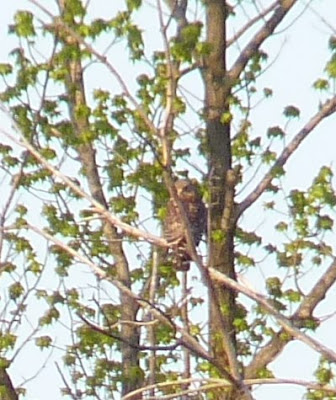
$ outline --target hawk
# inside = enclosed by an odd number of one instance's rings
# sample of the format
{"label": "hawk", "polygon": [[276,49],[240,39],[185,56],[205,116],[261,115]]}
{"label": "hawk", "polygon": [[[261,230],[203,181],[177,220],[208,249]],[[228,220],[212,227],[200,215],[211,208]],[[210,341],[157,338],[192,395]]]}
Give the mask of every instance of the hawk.
{"label": "hawk", "polygon": [[[198,246],[203,234],[206,232],[207,220],[207,215],[206,208],[199,193],[197,186],[191,181],[187,179],[182,179],[175,182],[177,195],[183,207],[189,223],[190,230],[195,246]],[[173,261],[174,267],[178,270],[186,271],[189,270],[191,258],[187,248],[187,241],[186,228],[178,206],[175,200],[171,198],[167,204],[167,214],[164,223],[164,236],[167,241],[173,248]]]}

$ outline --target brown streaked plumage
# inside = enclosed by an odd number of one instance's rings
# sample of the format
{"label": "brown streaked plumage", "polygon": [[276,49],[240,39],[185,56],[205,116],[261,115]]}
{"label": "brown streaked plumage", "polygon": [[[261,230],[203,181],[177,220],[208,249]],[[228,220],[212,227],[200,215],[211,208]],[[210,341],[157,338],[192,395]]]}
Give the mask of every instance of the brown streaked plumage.
{"label": "brown streaked plumage", "polygon": [[[175,182],[175,185],[178,197],[183,207],[189,223],[191,233],[195,246],[197,246],[206,230],[207,218],[207,214],[205,206],[196,186],[189,179],[182,179]],[[183,219],[180,213],[178,206],[172,197],[167,204],[167,215],[164,224],[164,238],[172,245],[173,251],[173,261],[174,267],[178,270],[188,270],[190,266],[191,257],[187,249],[186,228],[183,223]]]}

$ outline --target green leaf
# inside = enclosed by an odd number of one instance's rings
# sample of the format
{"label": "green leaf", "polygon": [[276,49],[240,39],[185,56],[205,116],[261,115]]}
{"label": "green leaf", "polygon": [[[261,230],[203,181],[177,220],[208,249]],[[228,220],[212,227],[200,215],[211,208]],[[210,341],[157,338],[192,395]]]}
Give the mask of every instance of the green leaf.
{"label": "green leaf", "polygon": [[221,123],[224,124],[229,124],[232,120],[233,119],[233,115],[229,112],[226,112],[222,114],[221,119]]}
{"label": "green leaf", "polygon": [[54,307],[51,307],[50,309],[46,311],[44,315],[39,319],[39,325],[42,326],[46,326],[51,324],[59,319],[60,315],[59,311]]}
{"label": "green leaf", "polygon": [[286,107],[285,108],[283,113],[286,117],[291,118],[298,118],[300,115],[300,110],[296,107],[291,105]]}
{"label": "green leaf", "polygon": [[325,69],[328,74],[330,78],[336,78],[336,54],[334,54],[331,59],[327,64]]}
{"label": "green leaf", "polygon": [[224,230],[213,230],[211,233],[211,237],[214,242],[218,242],[218,243],[222,241],[224,239],[225,235],[223,231]]}
{"label": "green leaf", "polygon": [[328,42],[330,50],[334,51],[335,49],[336,51],[336,36],[331,36],[329,40],[329,44]]}
{"label": "green leaf", "polygon": [[297,291],[290,289],[288,290],[287,290],[283,293],[284,297],[288,299],[291,302],[296,303],[300,301],[302,297],[301,293]]}
{"label": "green leaf", "polygon": [[277,277],[271,277],[266,280],[266,289],[269,294],[275,297],[279,297],[282,295],[282,291],[281,289],[282,285],[280,279]]}
{"label": "green leaf", "polygon": [[322,230],[332,230],[334,223],[333,219],[326,215],[322,215],[324,216],[318,216],[316,225],[317,229]]}
{"label": "green leaf", "polygon": [[40,348],[40,349],[49,348],[51,346],[52,342],[52,340],[50,336],[41,336],[37,338],[36,337],[35,342],[36,346]]}
{"label": "green leaf", "polygon": [[69,23],[73,18],[77,16],[82,17],[85,15],[85,9],[82,4],[81,0],[66,0],[64,4],[65,4],[66,15],[65,18],[69,19]]}
{"label": "green leaf", "polygon": [[141,30],[135,25],[129,25],[127,29],[128,47],[131,53],[131,56],[132,60],[139,60],[144,54],[144,45]]}
{"label": "green leaf", "polygon": [[333,379],[333,375],[330,369],[328,368],[319,368],[315,375],[320,383],[324,384],[328,384]]}
{"label": "green leaf", "polygon": [[126,1],[127,7],[127,8],[129,11],[133,11],[138,9],[140,8],[142,4],[142,0],[128,0]]}
{"label": "green leaf", "polygon": [[279,222],[275,227],[275,229],[279,231],[280,232],[284,232],[288,230],[288,224],[282,221],[283,222]]}
{"label": "green leaf", "polygon": [[241,252],[236,252],[236,259],[239,264],[246,267],[251,267],[255,266],[255,261],[253,258],[246,255],[239,253]]}
{"label": "green leaf", "polygon": [[272,96],[273,94],[273,90],[269,88],[265,88],[263,89],[264,95],[266,98],[267,98]]}
{"label": "green leaf", "polygon": [[0,75],[5,76],[10,74],[11,72],[12,74],[13,69],[11,65],[10,64],[0,63]]}
{"label": "green leaf", "polygon": [[24,288],[20,282],[17,282],[9,286],[9,295],[10,299],[15,300],[16,300],[21,297],[24,293]]}
{"label": "green leaf", "polygon": [[280,138],[284,137],[285,133],[280,127],[276,126],[274,127],[270,127],[267,132],[267,137],[271,138],[274,137],[280,137]]}
{"label": "green leaf", "polygon": [[313,85],[314,88],[321,91],[328,90],[329,88],[329,82],[327,80],[323,79],[319,79],[315,81]]}
{"label": "green leaf", "polygon": [[19,11],[15,14],[14,18],[15,24],[13,28],[13,29],[18,35],[19,36],[24,37],[35,36],[35,31],[33,23],[33,15],[31,12],[27,11]]}
{"label": "green leaf", "polygon": [[[3,350],[13,349],[16,343],[17,337],[11,333],[4,333],[0,332],[0,349]],[[6,360],[2,359],[4,358],[0,358],[0,365],[4,365],[1,363]]]}

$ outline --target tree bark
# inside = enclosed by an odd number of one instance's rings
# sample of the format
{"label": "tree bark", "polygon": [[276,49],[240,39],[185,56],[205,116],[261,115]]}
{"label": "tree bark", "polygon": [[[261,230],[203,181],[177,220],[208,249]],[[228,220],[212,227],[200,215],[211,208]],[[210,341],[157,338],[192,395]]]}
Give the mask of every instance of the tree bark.
{"label": "tree bark", "polygon": [[[206,99],[205,103],[206,129],[208,144],[209,189],[210,193],[209,212],[209,265],[232,278],[235,279],[233,241],[235,229],[232,214],[234,189],[232,185],[231,172],[230,111],[229,105],[230,83],[227,78],[226,61],[226,26],[227,6],[224,0],[208,0],[206,4],[207,40],[211,47],[211,52],[205,64],[203,75]],[[210,349],[215,359],[227,367],[228,372],[238,381],[240,380],[236,356],[236,347],[235,332],[233,323],[235,314],[235,296],[232,290],[223,288],[214,283],[209,293],[210,303],[209,319],[210,331]],[[224,394],[221,398],[225,399],[230,398],[230,394]]]}
{"label": "tree bark", "polygon": [[18,400],[18,396],[14,388],[10,378],[7,372],[6,368],[0,368],[0,400]]}

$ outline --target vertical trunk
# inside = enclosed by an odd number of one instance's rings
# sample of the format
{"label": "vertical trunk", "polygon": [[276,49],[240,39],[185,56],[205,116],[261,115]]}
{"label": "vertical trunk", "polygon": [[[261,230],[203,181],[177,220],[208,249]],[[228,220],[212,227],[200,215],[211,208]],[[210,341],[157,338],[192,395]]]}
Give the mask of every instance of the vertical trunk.
{"label": "vertical trunk", "polygon": [[[206,106],[206,127],[209,150],[208,161],[209,170],[210,196],[209,213],[210,217],[209,258],[209,265],[233,278],[235,277],[233,252],[233,242],[235,226],[232,220],[233,197],[234,193],[232,180],[230,130],[229,106],[230,84],[227,79],[226,72],[226,56],[225,52],[226,38],[226,3],[222,0],[208,0],[206,4],[207,28],[207,40],[211,45],[211,53],[206,63],[203,76],[205,84]],[[239,379],[239,373],[236,358],[236,343],[233,323],[235,312],[235,298],[233,292],[218,286],[214,284],[210,294],[210,347],[215,359],[225,365],[234,378]],[[223,398],[229,398],[225,394]]]}
{"label": "vertical trunk", "polygon": [[[83,110],[87,105],[85,95],[85,90],[83,76],[83,68],[79,56],[72,58],[67,61],[67,65],[68,75],[65,80],[66,94],[67,92],[71,120],[75,133],[79,138],[90,130],[90,126],[87,115]],[[123,381],[122,388],[122,396],[138,388],[142,382],[138,382],[139,378],[139,355],[136,347],[139,343],[139,334],[137,326],[129,323],[121,325],[120,336],[126,340],[121,344]],[[90,193],[93,198],[99,202],[108,210],[108,207],[96,162],[96,154],[93,142],[89,142],[78,145],[77,150],[83,171],[87,179]],[[109,223],[103,222],[103,230],[109,244],[110,250],[115,262],[115,270],[111,271],[122,284],[131,289],[131,284],[128,263],[123,250],[122,243],[115,227]],[[123,293],[120,293],[120,304],[121,320],[131,322],[136,320],[136,316],[138,309],[137,303],[130,297]],[[80,55],[80,46],[76,39],[67,33],[63,36],[64,46],[76,47],[76,54]],[[63,15],[65,11],[64,0],[59,0],[60,11]]]}

